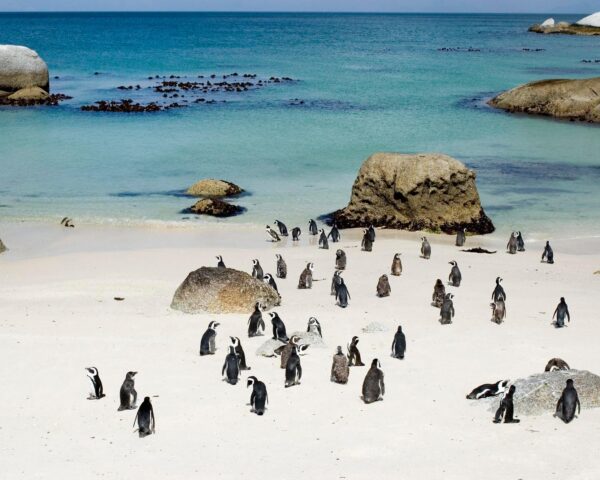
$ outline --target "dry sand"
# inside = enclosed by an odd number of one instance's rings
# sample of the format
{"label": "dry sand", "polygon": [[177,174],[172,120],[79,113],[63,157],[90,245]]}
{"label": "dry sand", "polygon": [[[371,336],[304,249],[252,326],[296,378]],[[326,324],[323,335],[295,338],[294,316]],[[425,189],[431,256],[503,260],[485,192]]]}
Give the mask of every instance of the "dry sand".
{"label": "dry sand", "polygon": [[[467,245],[500,249],[495,256],[461,253],[450,238],[431,235],[432,260],[420,259],[418,235],[379,232],[372,254],[359,251],[359,233],[342,231],[342,242],[322,251],[304,234],[299,245],[266,243],[264,232],[250,228],[190,229],[128,228],[79,226],[74,229],[40,225],[10,224],[1,227],[0,235],[10,250],[0,256],[0,441],[2,478],[107,479],[273,478],[382,479],[392,478],[591,479],[600,475],[600,409],[585,409],[569,426],[552,417],[552,412],[536,417],[522,417],[519,425],[495,425],[487,409],[464,398],[478,384],[542,372],[549,358],[562,357],[574,368],[600,373],[598,297],[600,281],[600,241],[554,243],[556,265],[540,264],[543,240],[528,244],[526,253],[504,254],[505,237],[468,238]],[[290,332],[305,329],[310,315],[320,320],[327,349],[311,349],[302,359],[304,373],[301,386],[286,389],[278,358],[256,357],[255,350],[269,337],[246,338],[247,315],[220,315],[216,356],[198,357],[199,339],[214,316],[184,314],[168,308],[174,291],[189,271],[204,265],[216,265],[215,255],[222,254],[227,266],[251,271],[251,258],[258,258],[266,272],[275,272],[275,253],[282,253],[288,265],[289,279],[277,281],[284,300],[277,310]],[[386,377],[385,401],[366,406],[360,399],[361,386],[368,367],[352,368],[347,386],[329,383],[331,359],[337,345],[345,346],[353,335],[361,336],[359,347],[366,364],[379,357]],[[157,419],[157,434],[140,440],[132,427],[135,411],[117,412],[119,389],[127,370],[137,370],[136,387],[139,397],[151,396]],[[440,326],[438,310],[429,305],[435,278],[447,279],[452,259],[457,260],[464,277],[460,288],[446,287],[455,294],[456,319],[452,325]],[[231,335],[240,336],[251,369],[236,387],[222,381],[221,370]],[[348,309],[337,308],[329,291],[337,247],[345,248],[349,264],[344,276],[352,298]],[[251,414],[245,378],[252,373],[267,384],[270,402],[264,417]],[[508,318],[500,327],[490,321],[490,297],[497,275],[504,277]],[[374,296],[378,277],[389,270],[394,252],[402,252],[403,276],[391,277],[392,297],[381,299]],[[99,401],[88,401],[89,384],[84,371],[84,366],[98,367],[107,396]],[[560,296],[566,297],[573,319],[566,329],[556,330],[549,323]],[[390,358],[390,348],[397,325],[402,324],[408,343],[405,361]],[[298,276],[308,260],[316,264],[313,290],[297,290]],[[388,326],[389,332],[362,333],[361,329],[374,320]],[[587,255],[576,254],[584,246]]]}

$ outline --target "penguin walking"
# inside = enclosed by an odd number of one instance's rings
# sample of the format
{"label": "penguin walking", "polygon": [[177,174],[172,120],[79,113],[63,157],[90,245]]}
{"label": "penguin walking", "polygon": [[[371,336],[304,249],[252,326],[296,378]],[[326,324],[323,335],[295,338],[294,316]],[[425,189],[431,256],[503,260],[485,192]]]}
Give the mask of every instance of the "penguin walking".
{"label": "penguin walking", "polygon": [[445,287],[441,279],[437,279],[434,288],[432,296],[432,305],[437,308],[441,308],[443,304],[445,297],[446,293],[445,291]]}
{"label": "penguin walking", "polygon": [[496,281],[496,284],[491,297],[494,302],[498,301],[500,299],[506,300],[506,294],[504,289],[500,283],[504,280],[500,277],[497,277],[495,283]]}
{"label": "penguin walking", "polygon": [[303,271],[300,276],[298,285],[298,289],[312,289],[313,275],[312,273],[314,268],[314,264],[309,262],[306,267]]}
{"label": "penguin walking", "polygon": [[328,235],[328,237],[330,237],[332,242],[335,243],[339,242],[341,240],[341,236],[337,227],[334,223]]}
{"label": "penguin walking", "polygon": [[336,270],[345,270],[347,262],[345,253],[342,249],[338,249],[336,252],[336,256],[335,265]]}
{"label": "penguin walking", "polygon": [[541,258],[542,262],[546,259],[546,263],[551,264],[555,263],[554,262],[554,257],[552,248],[550,245],[549,241],[546,241],[546,244]]}
{"label": "penguin walking", "polygon": [[453,318],[455,314],[455,310],[453,304],[452,297],[453,299],[453,294],[447,293],[444,299],[444,301],[440,310],[440,324],[451,324]]}
{"label": "penguin walking", "polygon": [[401,254],[400,253],[396,253],[393,258],[391,269],[391,275],[396,276],[400,276],[402,273],[402,266],[401,257],[400,259]]}
{"label": "penguin walking", "polygon": [[136,407],[137,396],[137,392],[135,388],[134,376],[138,373],[134,371],[129,371],[126,375],[125,379],[121,387],[120,392],[120,405],[118,409],[119,411],[132,409]]}
{"label": "penguin walking", "polygon": [[309,234],[312,235],[317,235],[318,233],[318,228],[316,223],[314,219],[310,219],[308,224],[309,226]]}
{"label": "penguin walking", "polygon": [[384,376],[383,372],[381,369],[381,365],[378,359],[373,359],[371,366],[365,377],[362,388],[362,399],[367,404],[382,400],[385,393]]}
{"label": "penguin walking", "polygon": [[431,247],[426,237],[424,236],[422,237],[421,238],[421,257],[425,259],[430,259],[431,255]]}
{"label": "penguin walking", "polygon": [[361,355],[358,349],[357,345],[359,342],[359,336],[353,336],[350,343],[347,345],[348,353],[348,361],[349,366],[365,366],[361,359]]}
{"label": "penguin walking", "polygon": [[296,335],[292,335],[289,340],[287,344],[277,348],[275,351],[276,354],[280,355],[280,368],[285,369],[289,358],[291,354],[293,349],[299,347],[298,343],[301,338]]}
{"label": "penguin walking", "polygon": [[259,302],[255,303],[255,308],[248,321],[248,337],[262,336],[265,329],[265,324],[262,315],[262,308]]}
{"label": "penguin walking", "polygon": [[282,222],[278,220],[276,220],[275,219],[274,224],[278,227],[280,235],[283,236],[287,237],[288,235],[288,231],[286,225]]}
{"label": "penguin walking", "polygon": [[199,356],[211,355],[215,354],[216,350],[215,339],[216,341],[216,329],[220,324],[212,320],[209,324],[207,329],[201,338]]}
{"label": "penguin walking", "polygon": [[391,351],[391,357],[398,359],[404,359],[406,348],[406,340],[405,335],[402,330],[402,327],[399,325],[392,344]]}
{"label": "penguin walking", "polygon": [[505,423],[519,423],[520,421],[514,417],[514,411],[513,396],[516,389],[515,385],[511,385],[508,391],[501,400],[499,407],[496,412],[495,417],[493,421],[495,423],[501,423],[503,418]]}
{"label": "penguin walking", "polygon": [[271,318],[271,321],[273,329],[273,340],[279,340],[285,342],[289,342],[289,339],[286,332],[286,328],[284,323],[276,312],[272,312],[268,314]]}
{"label": "penguin walking", "polygon": [[90,400],[103,398],[105,395],[103,392],[103,385],[100,378],[99,373],[96,367],[86,367],[85,369],[87,373],[86,374],[90,381],[92,385],[92,390],[88,398]]}
{"label": "penguin walking", "polygon": [[511,237],[510,237],[506,248],[509,254],[515,254],[517,251],[518,246],[517,237],[517,232],[512,232]]}
{"label": "penguin walking", "polygon": [[264,273],[258,259],[253,259],[252,262],[253,262],[252,277],[256,278],[259,280],[263,280],[264,276]]}
{"label": "penguin walking", "polygon": [[266,409],[266,405],[268,402],[268,396],[266,386],[263,382],[258,380],[256,376],[249,376],[247,380],[247,388],[251,386],[253,388],[250,399],[250,404],[252,408],[251,412],[261,416],[263,415]]}
{"label": "penguin walking", "polygon": [[565,316],[570,323],[570,314],[564,297],[561,297],[560,301],[558,305],[555,310],[552,319],[556,318],[555,327],[560,328],[564,327]]}
{"label": "penguin walking", "polygon": [[386,297],[390,296],[391,291],[391,287],[389,283],[388,277],[384,274],[385,275],[381,275],[378,281],[376,290],[377,292],[377,296],[381,298],[382,297]]}
{"label": "penguin walking", "polygon": [[242,346],[239,338],[230,336],[231,342],[235,352],[239,360],[239,370],[250,370],[251,368],[246,364],[246,360],[245,353]]}
{"label": "penguin walking", "polygon": [[371,240],[372,236],[369,234],[369,230],[365,229],[363,231],[363,236],[361,244],[362,250],[366,252],[372,252],[373,241]]}
{"label": "penguin walking", "polygon": [[226,357],[224,364],[222,368],[222,375],[225,375],[225,379],[228,383],[232,385],[236,385],[239,379],[240,375],[239,358],[236,354],[234,345],[229,347],[229,352]]}
{"label": "penguin walking", "polygon": [[521,232],[519,230],[517,233],[517,251],[521,252],[525,251],[525,245],[523,237]]}
{"label": "penguin walking", "polygon": [[286,263],[283,258],[281,254],[276,254],[276,274],[278,278],[282,279],[286,279],[287,275],[287,267]]}
{"label": "penguin walking", "polygon": [[308,321],[307,329],[307,333],[313,333],[311,334],[317,335],[322,338],[322,331],[320,323],[315,317],[310,317]]}
{"label": "penguin walking", "polygon": [[274,279],[271,274],[267,273],[265,276],[264,274],[263,281],[266,283],[278,293],[278,288],[276,283]]}
{"label": "penguin walking", "polygon": [[548,362],[545,368],[545,372],[564,370],[570,370],[570,366],[563,359],[559,358],[553,358],[548,361]]}
{"label": "penguin walking", "polygon": [[371,243],[374,243],[376,238],[376,234],[374,226],[372,224],[368,227],[367,232],[367,234],[369,239]]}
{"label": "penguin walking", "polygon": [[292,240],[294,241],[298,241],[300,240],[301,230],[299,227],[294,227],[292,230]]}
{"label": "penguin walking", "polygon": [[574,382],[571,378],[566,381],[566,386],[561,395],[557,403],[555,416],[561,419],[565,423],[570,423],[575,416],[576,407],[579,415],[581,408],[577,391],[574,386]]}
{"label": "penguin walking", "polygon": [[73,221],[72,219],[68,217],[64,217],[61,221],[60,224],[66,227],[74,228],[76,226],[72,223]]}
{"label": "penguin walking", "polygon": [[266,231],[270,238],[272,242],[277,242],[281,241],[281,239],[278,233],[268,225],[266,227]]}
{"label": "penguin walking", "polygon": [[457,231],[457,233],[455,245],[459,247],[461,247],[465,245],[466,237],[466,228],[462,228]]}
{"label": "penguin walking", "polygon": [[346,308],[348,305],[348,300],[350,299],[350,295],[343,278],[340,277],[339,283],[337,287],[336,296],[336,304],[342,308]]}
{"label": "penguin walking", "polygon": [[142,438],[155,433],[155,417],[152,404],[151,405],[150,397],[145,397],[136,414],[133,425],[138,424],[138,428],[137,430],[140,438]]}
{"label": "penguin walking", "polygon": [[337,346],[337,352],[333,356],[333,358],[331,370],[330,381],[335,383],[342,384],[346,384],[348,381],[350,371],[347,357],[343,354],[341,346]]}
{"label": "penguin walking", "polygon": [[456,261],[452,261],[448,263],[453,266],[452,267],[449,276],[449,283],[450,285],[455,287],[459,287],[462,279],[462,276],[459,268]]}
{"label": "penguin walking", "polygon": [[324,229],[319,229],[319,235],[320,233],[319,240],[319,245],[321,249],[329,249],[328,241],[327,236],[325,233]]}
{"label": "penguin walking", "polygon": [[335,270],[332,278],[331,287],[331,292],[330,290],[331,295],[337,295],[338,286],[341,284],[341,280],[342,280],[341,276],[340,276],[342,272],[337,270]]}
{"label": "penguin walking", "polygon": [[285,387],[287,388],[292,386],[299,385],[302,375],[302,369],[297,347],[295,345],[292,349],[285,368]]}
{"label": "penguin walking", "polygon": [[217,268],[222,268],[222,269],[226,268],[225,264],[221,255],[217,255],[216,257],[218,261]]}
{"label": "penguin walking", "polygon": [[505,303],[503,298],[499,298],[499,299],[491,303],[490,306],[492,310],[492,321],[498,324],[502,323],[506,317],[506,308]]}

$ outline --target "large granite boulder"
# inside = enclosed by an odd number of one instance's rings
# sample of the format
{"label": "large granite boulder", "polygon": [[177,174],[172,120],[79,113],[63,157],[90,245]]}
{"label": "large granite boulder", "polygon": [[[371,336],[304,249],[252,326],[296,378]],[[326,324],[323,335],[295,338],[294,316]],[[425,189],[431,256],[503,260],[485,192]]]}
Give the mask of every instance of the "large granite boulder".
{"label": "large granite boulder", "polygon": [[577,26],[578,25],[593,27],[600,28],[600,12],[596,12],[581,19],[576,22]]}
{"label": "large granite boulder", "polygon": [[513,112],[519,112],[531,114],[549,116],[566,119],[577,119],[592,122],[600,122],[600,77],[574,80],[568,79],[554,79],[537,81],[516,87],[500,94],[488,102],[491,106]]}
{"label": "large granite boulder", "polygon": [[228,217],[237,215],[245,211],[242,207],[214,198],[205,198],[198,201],[192,206],[182,212],[183,213],[191,213],[199,215],[207,215],[217,217]]}
{"label": "large granite boulder", "polygon": [[35,51],[23,46],[9,45],[0,45],[0,91],[13,92],[30,87],[39,87],[49,93],[49,79],[48,68],[46,64]]}
{"label": "large granite boulder", "polygon": [[280,303],[280,298],[277,292],[265,282],[259,280],[244,272],[228,268],[203,267],[190,273],[176,291],[171,304],[171,308],[188,313],[252,313],[255,305],[258,301],[269,309]]}
{"label": "large granite boulder", "polygon": [[188,188],[186,192],[188,195],[213,198],[225,197],[239,194],[244,191],[238,185],[224,180],[212,179],[203,179]]}
{"label": "large granite boulder", "polygon": [[5,245],[3,243],[1,239],[0,240],[0,253],[2,253],[7,250]]}
{"label": "large granite boulder", "polygon": [[[516,391],[514,396],[515,414],[519,416],[532,416],[544,414],[554,414],[558,400],[566,384],[566,379],[574,379],[574,385],[577,390],[582,409],[600,407],[600,376],[591,373],[583,370],[560,370],[532,375],[515,381]],[[492,397],[475,401],[487,406],[490,412],[495,412],[500,402],[500,397]]]}
{"label": "large granite boulder", "polygon": [[364,162],[353,185],[350,202],[348,206],[331,214],[329,221],[337,224],[340,228],[376,226],[410,230],[429,230],[450,233],[466,228],[468,232],[482,234],[493,232],[494,226],[481,207],[479,195],[475,183],[476,174],[459,161],[449,156],[436,153],[414,154],[386,153],[375,153]]}
{"label": "large granite boulder", "polygon": [[[528,30],[531,32],[543,34],[561,34],[574,35],[593,36],[600,35],[600,27],[592,25],[595,20],[593,15],[584,19],[583,19],[576,23],[560,22],[554,22],[554,19],[548,19],[542,23],[530,26]],[[589,24],[583,23],[578,23],[582,21],[589,21]]]}
{"label": "large granite boulder", "polygon": [[24,100],[42,101],[47,99],[50,96],[47,92],[39,87],[26,87],[15,92],[7,96],[6,98],[13,101]]}

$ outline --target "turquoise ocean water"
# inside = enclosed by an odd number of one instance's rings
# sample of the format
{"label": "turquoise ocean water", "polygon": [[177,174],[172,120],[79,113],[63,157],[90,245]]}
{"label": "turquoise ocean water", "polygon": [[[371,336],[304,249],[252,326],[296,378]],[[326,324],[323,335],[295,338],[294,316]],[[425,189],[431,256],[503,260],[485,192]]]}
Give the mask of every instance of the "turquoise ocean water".
{"label": "turquoise ocean water", "polygon": [[[0,14],[0,43],[21,44],[37,50],[51,68],[51,90],[74,97],[57,108],[0,109],[0,219],[54,220],[68,214],[79,221],[106,222],[180,221],[185,216],[178,212],[194,202],[180,194],[184,188],[202,177],[218,177],[237,182],[251,193],[237,200],[248,212],[225,222],[265,224],[279,217],[291,226],[346,205],[357,169],[366,156],[377,151],[421,152],[438,151],[453,155],[477,171],[482,204],[501,232],[516,229],[560,236],[600,236],[600,127],[538,118],[509,115],[484,106],[491,95],[521,83],[543,78],[599,76],[600,63],[582,63],[582,59],[600,60],[600,37],[542,36],[526,32],[529,25],[547,18],[543,15],[211,14],[195,13],[107,14]],[[146,101],[155,100],[149,75],[189,76],[255,73],[260,78],[287,76],[297,80],[247,92],[214,94],[211,98],[227,101],[156,113],[132,114],[82,112],[79,106],[103,99],[135,98]],[[141,84],[142,89],[132,93],[117,90],[117,85]],[[572,21],[578,17],[560,16]]]}

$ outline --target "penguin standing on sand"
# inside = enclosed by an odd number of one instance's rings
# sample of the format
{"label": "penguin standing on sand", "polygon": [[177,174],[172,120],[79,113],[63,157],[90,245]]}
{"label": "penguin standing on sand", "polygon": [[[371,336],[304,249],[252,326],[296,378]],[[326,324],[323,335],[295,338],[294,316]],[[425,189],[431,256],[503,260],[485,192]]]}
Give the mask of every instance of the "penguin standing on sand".
{"label": "penguin standing on sand", "polygon": [[270,238],[272,242],[277,242],[281,241],[279,234],[268,225],[266,227],[266,231]]}
{"label": "penguin standing on sand", "polygon": [[381,275],[378,281],[377,288],[376,287],[378,297],[385,297],[390,296],[391,290],[391,288],[387,275],[383,274],[385,275]]}
{"label": "penguin standing on sand", "polygon": [[118,409],[119,411],[132,409],[136,407],[137,396],[137,392],[135,388],[134,376],[138,373],[134,371],[129,371],[131,372],[127,372],[125,379],[121,387],[120,392],[120,405]]}
{"label": "penguin standing on sand", "polygon": [[222,375],[226,375],[225,379],[228,383],[232,385],[236,385],[240,377],[239,358],[236,354],[234,345],[229,347],[229,352],[226,357],[224,364],[222,368]]}
{"label": "penguin standing on sand", "polygon": [[316,222],[314,221],[316,220],[310,219],[308,224],[309,226],[309,234],[312,235],[317,235],[318,233],[318,228]]}
{"label": "penguin standing on sand", "polygon": [[565,317],[566,317],[570,323],[570,314],[564,297],[561,297],[560,301],[558,305],[555,310],[552,318],[554,319],[556,317],[555,327],[560,328],[564,327],[564,323]]}
{"label": "penguin standing on sand", "polygon": [[332,363],[330,379],[331,382],[342,384],[346,384],[348,381],[350,371],[347,357],[343,354],[341,346],[338,346],[336,354],[334,354]]}
{"label": "penguin standing on sand", "polygon": [[239,360],[239,370],[250,370],[251,368],[246,364],[246,360],[245,353],[242,346],[239,337],[230,337],[235,353]]}
{"label": "penguin standing on sand", "polygon": [[289,339],[286,332],[286,328],[284,323],[276,312],[272,312],[268,314],[271,318],[271,321],[273,329],[273,340],[279,340],[287,343]]}
{"label": "penguin standing on sand", "polygon": [[250,404],[252,407],[251,412],[261,416],[263,415],[266,409],[266,405],[268,402],[268,396],[266,386],[263,382],[258,380],[256,376],[249,376],[247,380],[247,388],[251,386],[253,387],[252,393],[250,399]]}
{"label": "penguin standing on sand", "polygon": [[263,281],[276,291],[278,294],[278,288],[276,283],[272,275],[267,273],[263,278]]}
{"label": "penguin standing on sand", "polygon": [[406,339],[404,334],[402,331],[402,327],[399,325],[392,344],[391,351],[391,357],[399,359],[404,359],[406,348]]}
{"label": "penguin standing on sand", "polygon": [[283,258],[281,254],[276,254],[276,260],[277,258],[276,267],[276,274],[278,278],[285,279],[287,276],[287,267],[286,263]]}
{"label": "penguin standing on sand", "polygon": [[341,236],[337,227],[335,223],[334,223],[328,235],[328,237],[330,237],[332,242],[335,243],[339,242],[341,240]]}
{"label": "penguin standing on sand", "polygon": [[430,259],[431,253],[431,247],[426,237],[424,236],[422,237],[421,238],[421,257],[425,259]]}
{"label": "penguin standing on sand", "polygon": [[221,255],[217,255],[216,257],[218,261],[217,267],[222,269],[226,268],[225,264]]}
{"label": "penguin standing on sand", "polygon": [[265,324],[262,315],[262,308],[259,302],[256,302],[254,311],[251,315],[248,322],[248,337],[262,336],[265,329]]}
{"label": "penguin standing on sand", "polygon": [[376,234],[374,226],[372,224],[368,227],[367,232],[368,236],[371,243],[374,243],[376,238]]}
{"label": "penguin standing on sand", "polygon": [[253,262],[252,277],[256,278],[259,280],[263,280],[264,276],[264,273],[258,259],[253,259],[252,262]]}
{"label": "penguin standing on sand", "polygon": [[87,373],[86,374],[90,381],[92,385],[92,391],[88,397],[89,400],[96,399],[102,399],[105,395],[103,392],[103,386],[101,381],[99,375],[97,368],[93,367],[86,367],[85,369]]}
{"label": "penguin standing on sand", "polygon": [[368,252],[372,252],[373,241],[370,239],[372,238],[367,229],[363,229],[363,236],[361,244],[362,250]]}
{"label": "penguin standing on sand", "polygon": [[216,341],[216,329],[220,324],[212,320],[209,324],[207,329],[203,335],[201,339],[200,346],[200,356],[211,355],[215,354],[216,350],[215,339]]}
{"label": "penguin standing on sand", "polygon": [[378,359],[373,359],[371,366],[365,377],[362,388],[362,398],[365,403],[369,404],[383,399],[383,395],[385,394],[384,375],[381,369],[381,365]]}
{"label": "penguin standing on sand", "polygon": [[515,254],[517,251],[518,244],[517,239],[517,232],[512,232],[511,236],[507,244],[506,248],[509,254]]}
{"label": "penguin standing on sand", "polygon": [[295,345],[292,349],[285,368],[285,386],[286,388],[300,384],[300,380],[302,376],[302,369],[297,347]]}
{"label": "penguin standing on sand", "polygon": [[449,281],[450,285],[455,287],[459,287],[462,279],[462,276],[459,268],[456,261],[452,261],[448,263],[453,266],[452,267],[449,276]]}
{"label": "penguin standing on sand", "polygon": [[340,277],[340,282],[337,287],[336,296],[336,304],[342,308],[346,308],[348,305],[348,300],[350,299],[350,295],[343,278]]}
{"label": "penguin standing on sand", "polygon": [[282,222],[278,220],[276,220],[275,219],[274,224],[278,227],[280,235],[283,236],[287,237],[288,235],[288,231],[286,225]]}
{"label": "penguin standing on sand", "polygon": [[519,230],[517,233],[517,249],[520,253],[521,252],[525,251],[525,245],[523,237],[521,232]]}
{"label": "penguin standing on sand", "polygon": [[432,305],[437,308],[441,308],[443,304],[445,297],[446,293],[445,291],[445,287],[441,279],[437,279],[434,286],[434,290],[432,296]]}
{"label": "penguin standing on sand", "polygon": [[459,247],[460,247],[464,246],[466,239],[466,228],[462,228],[457,231],[457,233],[455,245]]}
{"label": "penguin standing on sand", "polygon": [[303,271],[300,276],[298,285],[298,289],[311,289],[312,287],[313,277],[312,273],[314,268],[314,263],[309,262],[306,267]]}
{"label": "penguin standing on sand", "polygon": [[142,438],[155,433],[155,418],[153,408],[149,397],[145,397],[136,414],[133,425],[138,424],[138,429],[139,437]]}
{"label": "penguin standing on sand", "polygon": [[319,240],[319,245],[321,249],[329,249],[328,241],[327,236],[325,233],[324,229],[319,229],[319,235],[320,233]]}
{"label": "penguin standing on sand", "polygon": [[322,331],[320,323],[315,317],[310,317],[308,321],[307,329],[307,333],[313,333],[311,334],[317,335],[322,338]]}
{"label": "penguin standing on sand", "polygon": [[402,264],[400,256],[401,255],[400,253],[396,253],[393,258],[391,269],[391,275],[396,276],[400,276],[402,273]]}
{"label": "penguin standing on sand", "polygon": [[571,378],[566,381],[566,386],[561,395],[557,403],[555,416],[558,417],[566,423],[570,423],[575,416],[576,407],[579,415],[581,408],[577,391],[574,386],[574,382]]}
{"label": "penguin standing on sand", "polygon": [[550,245],[549,241],[547,241],[541,258],[542,262],[546,259],[546,263],[550,264],[554,264],[554,259],[552,247]]}
{"label": "penguin standing on sand", "polygon": [[335,270],[332,278],[331,287],[331,292],[330,290],[331,295],[337,295],[338,286],[341,284],[341,271]]}
{"label": "penguin standing on sand", "polygon": [[497,277],[495,283],[496,281],[496,285],[493,291],[492,296],[492,300],[495,302],[500,299],[506,300],[506,294],[503,287],[499,284],[504,280],[500,277]]}
{"label": "penguin standing on sand", "polygon": [[346,255],[344,251],[340,249],[339,248],[336,252],[336,257],[335,266],[336,270],[345,270],[347,262]]}
{"label": "penguin standing on sand", "polygon": [[453,318],[455,314],[452,298],[453,298],[453,294],[447,293],[444,299],[444,301],[440,310],[440,324],[451,324]]}
{"label": "penguin standing on sand", "polygon": [[298,227],[294,227],[292,230],[292,240],[295,241],[299,241],[301,233],[301,229]]}
{"label": "penguin standing on sand", "polygon": [[495,417],[493,421],[495,423],[501,423],[504,417],[504,423],[518,423],[521,421],[514,418],[514,411],[513,396],[516,389],[515,385],[511,385],[508,391],[501,400],[499,407],[496,412]]}
{"label": "penguin standing on sand", "polygon": [[359,342],[359,336],[353,336],[351,342],[347,345],[349,366],[365,366],[361,359],[361,355],[358,349],[357,345]]}
{"label": "penguin standing on sand", "polygon": [[502,323],[506,317],[506,308],[505,303],[502,297],[495,301],[491,303],[490,306],[492,310],[492,321],[498,324]]}

